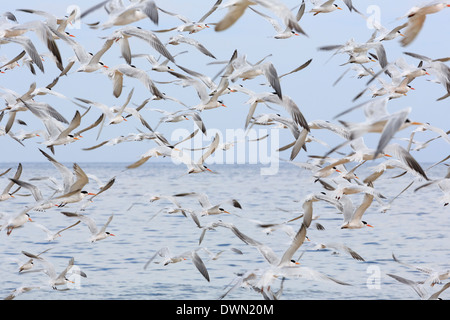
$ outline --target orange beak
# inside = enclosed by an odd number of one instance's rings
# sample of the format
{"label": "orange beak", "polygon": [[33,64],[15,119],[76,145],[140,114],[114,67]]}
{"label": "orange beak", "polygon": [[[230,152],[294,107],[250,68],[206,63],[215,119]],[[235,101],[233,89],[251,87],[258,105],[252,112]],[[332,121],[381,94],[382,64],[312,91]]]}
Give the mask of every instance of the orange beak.
{"label": "orange beak", "polygon": [[342,8],[338,7],[337,8],[337,9],[342,10]]}
{"label": "orange beak", "polygon": [[373,226],[369,224],[366,224],[367,227],[372,227],[373,229]]}
{"label": "orange beak", "polygon": [[29,216],[28,221],[33,222],[33,221]]}
{"label": "orange beak", "polygon": [[387,157],[393,157],[391,155],[385,154],[383,155]]}
{"label": "orange beak", "polygon": [[109,235],[111,236],[115,236],[115,234],[110,233]]}
{"label": "orange beak", "polygon": [[423,123],[417,122],[411,122],[412,125],[423,125]]}
{"label": "orange beak", "polygon": [[88,195],[96,195],[98,194],[92,193],[88,193]]}

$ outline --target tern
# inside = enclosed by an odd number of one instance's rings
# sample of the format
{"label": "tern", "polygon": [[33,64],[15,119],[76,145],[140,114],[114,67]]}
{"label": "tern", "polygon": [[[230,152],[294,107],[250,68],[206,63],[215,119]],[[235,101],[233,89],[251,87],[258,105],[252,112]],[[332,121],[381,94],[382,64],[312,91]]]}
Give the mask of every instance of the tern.
{"label": "tern", "polygon": [[87,225],[91,233],[91,236],[90,241],[93,242],[99,241],[111,236],[115,236],[116,235],[105,230],[113,219],[113,215],[109,216],[109,217],[106,223],[99,229],[94,220],[88,216],[76,213],[63,211],[61,213],[68,217],[78,219]]}
{"label": "tern", "polygon": [[24,224],[29,221],[31,222],[33,221],[28,213],[31,209],[31,207],[26,207],[26,208],[22,210],[19,214],[13,215],[9,215],[1,214],[0,217],[1,228],[0,231],[6,230],[7,235],[9,236],[14,229],[23,227]]}
{"label": "tern", "polygon": [[332,12],[336,10],[341,10],[343,9],[333,2],[336,0],[329,0],[323,3],[319,3],[321,2],[317,0],[311,0],[314,6],[311,10],[310,12],[314,13],[314,16],[320,13],[328,13]]}
{"label": "tern", "polygon": [[315,245],[314,249],[317,250],[329,249],[336,250],[338,252],[343,252],[350,255],[352,258],[358,261],[365,261],[365,259],[361,257],[358,253],[344,244],[342,243],[338,243],[332,242],[330,243],[324,243],[326,244],[320,243]]}
{"label": "tern", "polygon": [[153,0],[142,0],[134,1],[127,6],[126,6],[120,1],[114,1],[106,0],[97,4],[80,14],[80,18],[83,18],[92,12],[102,7],[105,9],[109,17],[107,21],[100,25],[95,23],[91,24],[91,28],[98,28],[107,29],[116,26],[121,26],[130,24],[147,18],[151,20],[154,24],[158,24],[159,17],[158,14],[158,8]]}
{"label": "tern", "polygon": [[60,290],[56,287],[63,285],[67,285],[69,283],[75,283],[66,277],[70,270],[72,273],[86,278],[87,276],[83,271],[74,269],[74,258],[72,257],[69,261],[68,266],[59,274],[56,273],[56,270],[53,264],[45,259],[25,251],[22,251],[22,253],[29,257],[34,259],[34,260],[39,262],[43,265],[44,269],[44,273],[48,275],[49,279],[49,283],[52,288],[56,290]]}
{"label": "tern", "polygon": [[[19,266],[19,273],[26,272],[30,271],[34,266],[34,260],[32,257],[25,262],[21,262],[17,260],[16,261]],[[52,248],[49,248],[45,250],[36,255],[39,256],[45,253],[51,249]]]}
{"label": "tern", "polygon": [[[300,35],[296,31],[292,30],[288,27],[284,28],[279,24],[277,20],[249,6],[249,9],[266,19],[269,23],[271,23],[275,30],[276,30],[277,34],[273,36],[273,38],[278,39],[285,39],[290,38],[294,36],[298,36]],[[297,21],[299,21],[305,9],[305,5],[304,1],[303,1],[297,14]]]}
{"label": "tern", "polygon": [[175,36],[173,36],[168,40],[167,44],[174,45],[178,45],[182,43],[183,43],[194,46],[198,50],[205,55],[210,57],[216,59],[216,58],[205,46],[195,39],[186,37],[181,34]]}
{"label": "tern", "polygon": [[410,287],[417,293],[422,300],[440,300],[439,295],[444,291],[450,287],[450,282],[447,283],[439,290],[430,295],[430,294],[426,292],[426,291],[421,284],[415,281],[407,279],[397,275],[391,274],[386,274],[399,282],[409,286]]}
{"label": "tern", "polygon": [[431,268],[427,266],[415,266],[411,265],[399,260],[393,253],[392,257],[394,261],[409,268],[411,268],[426,274],[427,275],[427,279],[423,282],[424,285],[429,286],[433,286],[438,283],[443,283],[441,282],[450,278],[450,270],[447,270],[439,271],[433,268]]}
{"label": "tern", "polygon": [[188,18],[180,14],[173,13],[165,10],[159,7],[158,8],[160,11],[169,15],[176,17],[184,23],[176,27],[162,30],[154,31],[157,32],[167,32],[175,30],[179,32],[187,32],[190,34],[199,32],[204,29],[209,28],[208,24],[204,22],[210,15],[216,11],[220,4],[221,4],[222,0],[218,0],[210,9],[209,11],[204,14],[201,18],[195,21],[192,21]]}
{"label": "tern", "polygon": [[[10,199],[14,197],[13,195],[14,193],[10,191],[14,184],[13,180],[12,182],[11,180],[5,187],[3,190],[2,194],[0,196],[0,201],[4,201]],[[19,179],[22,173],[23,168],[21,163],[20,162],[14,175],[13,179]]]}
{"label": "tern", "polygon": [[187,153],[176,153],[172,154],[172,158],[183,163],[187,166],[187,174],[199,173],[207,171],[212,172],[212,170],[208,168],[204,164],[208,157],[209,157],[215,152],[218,147],[220,140],[218,133],[217,132],[215,136],[208,148],[197,161],[193,160]]}
{"label": "tern", "polygon": [[7,296],[2,300],[12,300],[16,298],[18,296],[22,294],[30,291],[34,289],[39,289],[42,287],[34,286],[22,286],[15,289]]}
{"label": "tern", "polygon": [[113,95],[117,98],[121,95],[123,86],[123,77],[125,76],[137,79],[148,89],[151,94],[164,98],[162,94],[158,89],[148,74],[144,71],[135,67],[134,65],[120,64],[115,66],[104,71],[113,83]]}
{"label": "tern", "polygon": [[220,6],[219,5],[219,9],[228,9],[227,13],[215,26],[215,31],[223,31],[229,28],[244,14],[246,9],[251,5],[257,4],[262,6],[271,11],[279,18],[283,21],[287,28],[306,35],[305,31],[301,28],[296,17],[291,11],[285,4],[278,0],[270,0],[272,1],[264,0],[230,0]]}
{"label": "tern", "polygon": [[210,202],[209,197],[204,193],[188,192],[190,193],[181,193],[173,195],[175,197],[192,197],[197,198],[200,204],[203,209],[200,215],[215,215],[225,213],[230,213],[223,208],[222,207],[223,204],[230,204],[236,208],[242,209],[241,205],[236,199],[232,199],[222,202],[218,204],[214,205]]}
{"label": "tern", "polygon": [[446,1],[436,1],[430,4],[426,4],[422,6],[415,6],[408,11],[405,16],[409,19],[404,25],[406,28],[403,33],[406,36],[399,41],[403,47],[407,46],[413,42],[416,38],[422,29],[428,14],[432,14],[437,13],[447,7],[450,7],[450,4],[446,4]]}
{"label": "tern", "polygon": [[[234,286],[223,295],[222,298],[232,290],[238,286],[251,283],[262,292],[269,292],[271,283],[277,278],[284,276],[288,277],[305,278],[324,281],[328,281],[343,285],[349,284],[323,274],[311,268],[299,266],[299,263],[292,259],[293,255],[303,243],[306,238],[307,226],[303,223],[295,235],[290,245],[280,259],[272,249],[268,246],[243,234],[236,226],[226,223],[222,223],[222,226],[228,228],[241,240],[248,245],[256,247],[270,266],[264,269],[258,269],[248,272],[252,275],[251,278],[243,282],[241,277],[238,277]],[[250,283],[246,281],[251,280]]]}
{"label": "tern", "polygon": [[363,200],[359,207],[355,209],[349,197],[345,196],[340,197],[340,201],[342,201],[344,206],[343,215],[343,224],[341,225],[341,229],[358,229],[366,227],[374,227],[365,221],[361,220],[363,215],[370,206],[374,198],[374,195],[370,193],[365,193]]}
{"label": "tern", "polygon": [[[144,266],[144,271],[148,266],[158,255],[164,259],[160,262],[165,266],[172,263],[176,263],[190,259],[193,263],[197,269],[208,282],[210,282],[209,274],[205,265],[203,261],[197,253],[199,249],[186,252],[179,255],[172,255],[168,247],[163,247],[156,252],[146,263]],[[160,263],[159,261],[154,263]]]}
{"label": "tern", "polygon": [[34,223],[33,225],[37,227],[46,233],[46,238],[44,239],[50,242],[50,241],[54,241],[56,238],[61,237],[61,233],[64,231],[69,229],[77,225],[82,221],[80,220],[75,223],[56,232],[53,232],[43,225],[38,223]]}
{"label": "tern", "polygon": [[105,51],[109,50],[114,43],[118,42],[120,46],[122,56],[130,66],[132,61],[132,56],[130,47],[129,42],[129,38],[134,37],[143,40],[159,53],[174,63],[175,60],[171,53],[167,50],[165,46],[160,40],[153,32],[143,29],[139,27],[129,26],[124,27],[116,30],[109,36],[105,37],[106,41],[104,44],[104,49]]}
{"label": "tern", "polygon": [[[68,36],[75,37],[75,36],[65,31],[68,26],[72,24],[76,20],[79,15],[78,9],[76,7],[68,16],[62,17],[58,17],[48,12],[39,10],[27,9],[17,9],[17,11],[25,12],[27,13],[39,15],[45,17],[46,19],[45,23],[51,28],[56,30],[61,33],[63,32],[67,34]],[[55,34],[54,38],[59,39]]]}

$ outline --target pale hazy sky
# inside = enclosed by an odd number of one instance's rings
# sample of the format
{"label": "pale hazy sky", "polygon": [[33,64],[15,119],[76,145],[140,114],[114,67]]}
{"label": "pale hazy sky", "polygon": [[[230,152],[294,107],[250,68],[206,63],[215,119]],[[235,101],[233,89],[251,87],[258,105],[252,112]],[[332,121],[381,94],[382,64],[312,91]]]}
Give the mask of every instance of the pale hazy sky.
{"label": "pale hazy sky", "polygon": [[[334,121],[333,116],[354,105],[352,100],[365,86],[366,80],[355,79],[350,71],[335,87],[334,82],[349,66],[339,66],[348,60],[348,56],[340,54],[330,59],[332,52],[317,51],[319,46],[344,43],[352,38],[358,42],[366,42],[373,32],[362,17],[349,11],[341,1],[336,1],[344,10],[315,16],[307,12],[299,23],[308,35],[282,40],[273,39],[274,30],[268,21],[248,10],[239,21],[226,31],[216,33],[212,27],[196,34],[184,36],[195,38],[217,57],[217,61],[228,60],[235,49],[241,54],[245,54],[250,62],[255,62],[270,54],[267,60],[273,63],[279,74],[286,73],[312,58],[311,66],[302,71],[283,78],[281,84],[283,93],[294,100],[308,121],[319,119]],[[103,147],[92,151],[81,150],[109,139],[146,129],[134,118],[120,125],[105,127],[97,141],[97,129],[86,132],[83,139],[69,145],[56,147],[56,157],[60,162],[107,161],[123,161],[129,163],[136,161],[142,153],[155,146],[153,142],[135,142]],[[53,90],[62,93],[70,99],[79,97],[111,105],[122,105],[130,89],[135,88],[132,103],[139,104],[151,95],[140,82],[125,77],[123,94],[117,100],[112,93],[112,82],[102,73],[76,73],[74,68],[67,77],[61,78]],[[449,99],[436,103],[437,98],[445,94],[444,87],[431,81],[433,77],[415,79],[412,85],[416,90],[401,98],[390,101],[387,110],[394,112],[407,107],[412,107],[411,120],[427,122],[446,131],[449,127]],[[415,41],[406,48],[401,47],[398,40],[386,42],[385,47],[389,61],[393,62],[403,56],[408,63],[416,65],[420,61],[403,55],[404,50],[436,58],[445,57],[450,54],[450,26],[448,22],[450,8],[428,17],[423,29]],[[242,129],[248,109],[247,96],[236,93],[221,97],[227,108],[205,111],[201,115],[208,129],[217,129],[225,135],[227,129]],[[354,0],[354,6],[367,15],[378,18],[388,29],[407,21],[401,18],[412,6],[423,2],[406,0],[392,1],[376,1]],[[45,87],[58,75],[59,71],[49,57],[44,60],[45,74],[38,71],[35,77],[24,66],[0,75],[0,85],[21,94],[27,91],[31,83],[36,82],[38,87]],[[13,11],[20,23],[44,18],[14,10],[28,8],[47,11],[59,16],[65,16],[73,5],[79,6],[82,11],[92,6],[93,1],[33,1],[20,0],[2,3],[2,11]],[[1,151],[0,162],[46,161],[37,149],[42,147],[40,137],[24,141],[25,147],[3,135],[0,139]],[[92,30],[85,23],[106,20],[105,10],[101,9],[89,15],[75,28],[68,29],[88,51],[95,52],[101,48],[103,41],[100,37],[110,35],[116,28]],[[190,51],[176,58],[177,64],[213,77],[221,70],[222,65],[207,65],[215,60],[202,54],[193,47],[187,45],[169,46],[168,50],[173,54],[186,50]],[[197,0],[157,0],[156,4],[169,11],[179,13],[195,21],[208,11],[215,1]],[[163,92],[193,106],[199,102],[193,87],[183,88],[174,84],[157,84],[158,88]],[[440,160],[449,154],[449,145],[443,141],[436,141],[426,149],[413,153],[418,160],[432,162]],[[157,124],[160,114],[147,108],[156,108],[174,111],[181,109],[179,104],[166,101],[153,101],[141,112],[153,128]],[[41,96],[35,100],[48,102],[68,119],[72,118],[77,107],[71,101],[49,96]],[[160,12],[158,27],[147,19],[133,24],[149,30],[167,29],[181,24],[180,20]],[[44,128],[41,122],[28,112],[19,114],[18,118],[23,119],[29,126],[14,125],[13,133],[20,129],[31,131]],[[161,125],[158,129],[170,140],[172,131],[177,128],[183,128],[190,132],[195,129],[190,121],[182,123]],[[110,67],[125,61],[120,58],[120,48],[116,44],[101,59]],[[132,53],[146,53],[158,56],[152,48],[139,39],[131,39]],[[18,54],[23,49],[17,44],[1,45],[0,57],[6,60]],[[334,146],[343,140],[328,132],[313,130],[312,135]],[[308,144],[308,153],[302,152],[295,160],[304,162],[309,154],[325,154],[327,149],[321,145]],[[271,91],[273,89],[260,85],[266,81],[261,77],[244,82],[237,81],[255,91]],[[62,42],[57,41],[65,64],[74,55],[73,51]],[[365,120],[361,109],[341,117],[343,120],[359,122]],[[101,113],[94,107],[83,120],[81,128],[91,124]],[[283,130],[279,132],[280,146],[292,142],[292,136],[288,130]],[[169,81],[175,79],[167,74],[149,72],[154,81]],[[217,10],[205,22],[218,22],[225,15],[225,10]],[[150,64],[145,59],[134,59],[133,64],[145,70],[150,70]],[[261,105],[257,108],[256,113],[276,112],[287,115],[283,109],[275,111]],[[46,49],[33,34],[28,34],[40,52],[45,53]],[[157,33],[163,43],[178,32]],[[423,142],[436,134],[420,133],[415,137]],[[397,138],[408,138],[412,128],[398,133]],[[377,135],[367,139],[368,147],[375,147]],[[301,1],[286,1],[285,4],[292,9]],[[371,99],[368,94],[359,99],[356,103]],[[308,12],[312,6],[310,2],[306,1]],[[288,159],[289,151],[280,155]],[[373,62],[374,69],[378,70],[380,66]],[[7,114],[0,125],[5,126]]]}

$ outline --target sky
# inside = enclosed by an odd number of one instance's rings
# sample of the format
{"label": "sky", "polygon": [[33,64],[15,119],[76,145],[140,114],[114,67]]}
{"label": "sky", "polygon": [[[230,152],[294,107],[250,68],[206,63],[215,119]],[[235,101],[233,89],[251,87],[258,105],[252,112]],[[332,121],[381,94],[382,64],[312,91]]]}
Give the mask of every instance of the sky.
{"label": "sky", "polygon": [[[349,71],[337,85],[332,85],[349,66],[342,66],[349,57],[343,54],[332,56],[332,52],[317,50],[321,46],[342,44],[351,39],[363,43],[370,38],[373,31],[363,17],[348,10],[341,0],[336,0],[343,10],[315,16],[308,12],[313,6],[306,0],[306,11],[299,23],[308,35],[279,40],[273,38],[274,30],[270,23],[248,9],[235,24],[225,31],[217,32],[212,27],[195,34],[183,34],[202,43],[216,58],[207,57],[188,44],[166,46],[173,55],[188,50],[176,57],[177,64],[213,78],[221,71],[223,64],[209,64],[213,62],[228,61],[235,50],[253,64],[264,57],[274,65],[279,75],[290,71],[312,58],[311,64],[304,70],[284,77],[281,81],[282,93],[294,100],[308,122],[319,119],[336,122],[335,115],[372,97],[366,94],[354,103],[353,98],[365,87],[366,79],[356,79]],[[73,103],[76,97],[99,102],[111,106],[123,104],[129,92],[135,88],[130,104],[135,107],[152,95],[137,79],[125,78],[123,94],[117,99],[112,95],[112,83],[103,72],[88,73],[76,72],[76,65],[68,75],[60,79],[53,90],[65,95],[67,99],[45,95],[36,97],[36,101],[46,101],[70,121],[76,110],[85,111]],[[133,162],[156,144],[151,141],[129,142],[88,151],[82,149],[119,136],[146,130],[137,119],[129,118],[127,122],[117,125],[105,126],[97,140],[98,128],[86,132],[81,140],[65,146],[56,146],[55,157],[62,162]],[[416,79],[411,84],[415,89],[402,98],[391,100],[386,108],[392,113],[407,107],[413,108],[410,117],[413,121],[427,122],[446,131],[449,125],[449,99],[437,103],[436,99],[445,94],[445,89],[429,76]],[[415,41],[407,47],[401,47],[398,38],[384,43],[389,63],[402,57],[410,64],[417,65],[419,61],[402,53],[408,51],[434,58],[448,57],[450,50],[450,27],[448,20],[450,8],[428,16],[425,25]],[[248,109],[247,96],[239,92],[221,96],[226,108],[202,111],[201,116],[209,132],[208,136],[196,136],[202,145],[207,146],[217,131],[224,141],[243,128]],[[58,16],[66,16],[76,5],[82,12],[93,5],[93,1],[34,1],[18,0],[2,3],[2,10],[14,13],[20,23],[45,19],[40,16],[18,11],[15,9],[30,9],[43,10]],[[0,86],[21,94],[25,93],[34,81],[39,88],[48,85],[60,73],[51,59],[44,56],[45,73],[38,71],[34,76],[24,65],[0,74]],[[391,1],[376,1],[354,0],[354,6],[361,12],[379,21],[387,28],[393,28],[406,21],[403,17],[413,5],[419,5],[424,2],[407,0]],[[88,51],[96,53],[104,43],[104,38],[119,27],[92,30],[86,23],[108,20],[104,9],[99,9],[67,29]],[[46,162],[38,148],[45,149],[38,137],[24,141],[25,147],[6,136],[0,136],[0,162]],[[197,0],[188,1],[182,0],[157,1],[157,5],[168,11],[180,14],[194,21],[199,18],[211,8],[215,1]],[[198,98],[193,87],[182,87],[174,83],[157,83],[159,90],[191,106],[198,105]],[[423,162],[437,162],[449,154],[449,144],[439,139],[421,151],[412,153],[417,160]],[[273,153],[270,148],[287,144],[294,140],[288,130],[261,127],[253,127],[256,137],[269,133],[271,138],[264,142],[270,146],[266,153]],[[140,112],[153,128],[157,125],[160,114],[151,108],[175,111],[183,108],[180,104],[169,101],[152,101]],[[182,139],[179,134],[188,134],[196,129],[191,120],[174,124],[162,124],[157,128],[172,142]],[[151,31],[167,29],[182,24],[178,18],[160,12],[158,26],[148,19],[131,24]],[[147,71],[153,81],[165,82],[175,80],[170,74],[150,71],[151,65],[144,58],[134,58],[133,65]],[[12,131],[44,129],[42,123],[29,112],[22,112],[19,118],[26,122],[27,126],[14,125]],[[118,45],[113,45],[101,59],[106,65],[111,66],[124,63]],[[307,152],[300,152],[295,161],[307,161],[309,155],[324,155],[329,149],[321,144],[309,143]],[[264,76],[251,80],[235,82],[257,92],[274,91],[266,85]],[[140,39],[130,39],[132,54],[145,53],[160,57],[154,49]],[[333,147],[344,140],[325,130],[315,130],[310,133]],[[23,50],[18,44],[8,44],[0,46],[0,59],[7,61]],[[100,110],[93,107],[83,118],[80,128],[90,125],[101,115]],[[364,113],[360,108],[338,119],[353,122],[364,122]],[[59,39],[58,45],[65,65],[75,52]],[[260,104],[255,113],[277,113],[288,116],[284,109],[275,106],[275,111]],[[205,22],[217,23],[226,13],[226,9],[217,9]],[[46,53],[46,47],[29,31],[28,35],[40,53]],[[369,134],[365,140],[369,147],[375,148],[379,135]],[[178,32],[155,33],[164,44]],[[424,141],[436,135],[425,132],[416,135],[417,140]],[[414,127],[397,133],[397,138],[408,138]],[[285,1],[286,6],[293,9],[300,1]],[[264,8],[254,7],[267,14],[274,16]],[[379,70],[377,62],[367,65]],[[289,150],[279,155],[288,159]],[[6,114],[0,125],[4,126],[7,118]],[[404,145],[404,140],[394,140]],[[169,63],[176,71],[180,69]]]}

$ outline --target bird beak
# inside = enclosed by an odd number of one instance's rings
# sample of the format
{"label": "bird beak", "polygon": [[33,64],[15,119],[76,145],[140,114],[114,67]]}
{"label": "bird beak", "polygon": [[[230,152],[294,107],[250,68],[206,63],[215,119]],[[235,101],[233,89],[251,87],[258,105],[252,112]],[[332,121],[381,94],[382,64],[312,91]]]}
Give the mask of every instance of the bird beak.
{"label": "bird beak", "polygon": [[338,7],[337,8],[337,9],[342,10],[342,8]]}
{"label": "bird beak", "polygon": [[102,66],[105,68],[110,68],[108,66],[104,65]]}
{"label": "bird beak", "polygon": [[369,224],[366,224],[367,227],[372,227],[373,229],[373,226]]}
{"label": "bird beak", "polygon": [[115,234],[110,233],[109,235],[111,236],[115,236]]}
{"label": "bird beak", "polygon": [[412,125],[423,125],[423,123],[417,122],[411,122]]}
{"label": "bird beak", "polygon": [[341,173],[341,171],[337,169],[335,169],[336,172]]}
{"label": "bird beak", "polygon": [[296,265],[300,265],[300,263],[299,262],[295,262]]}
{"label": "bird beak", "polygon": [[387,157],[393,157],[391,155],[385,154],[383,155]]}
{"label": "bird beak", "polygon": [[401,33],[398,35],[405,37],[405,35]]}
{"label": "bird beak", "polygon": [[409,89],[414,90],[416,89],[412,87]]}
{"label": "bird beak", "polygon": [[206,170],[212,172],[212,170],[208,168],[206,168]]}
{"label": "bird beak", "polygon": [[74,35],[70,34],[69,33],[69,37],[76,37]]}
{"label": "bird beak", "polygon": [[74,140],[81,140],[77,137],[74,137]]}
{"label": "bird beak", "polygon": [[222,104],[221,105],[221,106],[226,107],[226,105]]}
{"label": "bird beak", "polygon": [[95,193],[88,193],[88,195],[98,195]]}
{"label": "bird beak", "polygon": [[295,36],[299,36],[299,34],[298,33],[294,33]]}
{"label": "bird beak", "polygon": [[33,222],[33,221],[29,216],[28,221]]}
{"label": "bird beak", "polygon": [[223,212],[228,214],[232,214],[229,212],[224,210]]}

